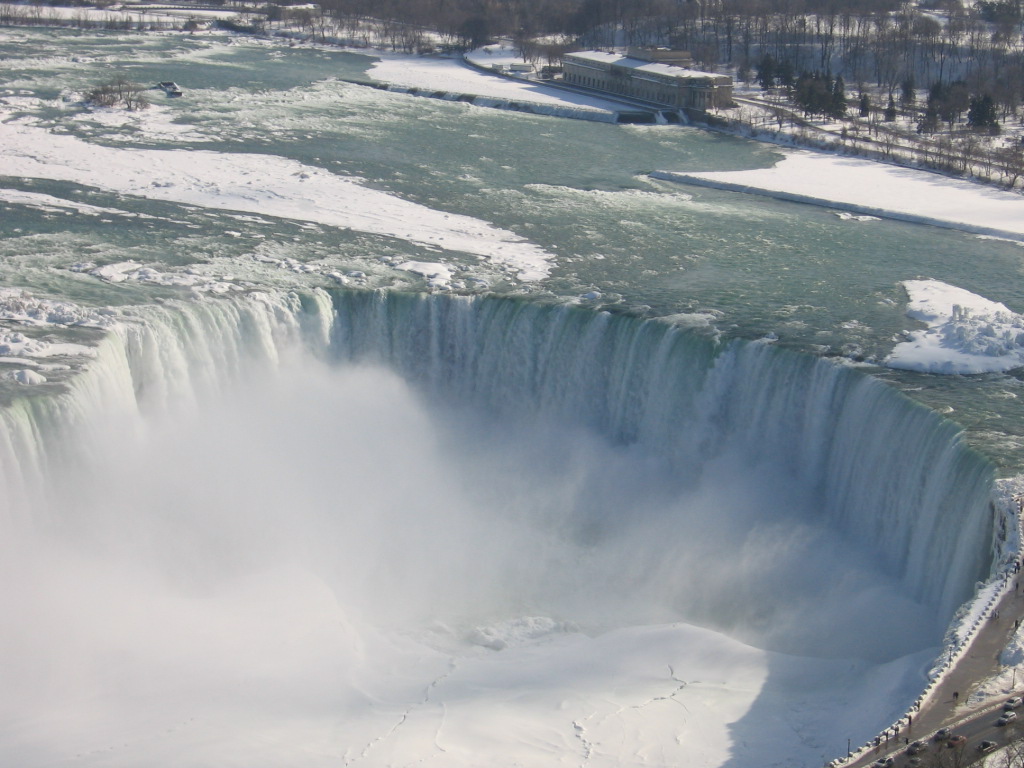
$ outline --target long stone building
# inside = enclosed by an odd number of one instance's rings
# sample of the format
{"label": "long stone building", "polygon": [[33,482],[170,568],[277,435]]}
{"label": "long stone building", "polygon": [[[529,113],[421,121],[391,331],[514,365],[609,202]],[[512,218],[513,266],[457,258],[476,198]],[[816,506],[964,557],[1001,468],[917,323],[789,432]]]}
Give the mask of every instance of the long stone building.
{"label": "long stone building", "polygon": [[689,56],[684,52],[661,49],[630,49],[627,55],[595,51],[577,52],[563,55],[564,82],[628,97],[666,107],[699,114],[714,108],[726,108],[732,106],[732,77],[688,69]]}

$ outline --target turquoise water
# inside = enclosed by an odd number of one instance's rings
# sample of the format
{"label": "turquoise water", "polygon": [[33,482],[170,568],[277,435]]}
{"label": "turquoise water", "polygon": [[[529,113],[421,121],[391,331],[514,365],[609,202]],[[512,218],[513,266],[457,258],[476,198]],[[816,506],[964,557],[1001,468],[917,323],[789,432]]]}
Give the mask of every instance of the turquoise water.
{"label": "turquoise water", "polygon": [[[769,167],[779,155],[769,146],[683,126],[621,126],[532,115],[398,94],[352,83],[373,77],[371,56],[222,35],[88,33],[0,29],[0,120],[22,121],[83,140],[76,149],[179,150],[141,155],[153,163],[154,195],[173,183],[208,196],[188,205],[117,193],[118,178],[58,182],[60,155],[32,176],[0,176],[0,313],[47,299],[49,311],[116,329],[24,324],[0,314],[0,344],[18,330],[31,340],[80,343],[88,354],[44,357],[46,382],[28,388],[3,378],[30,363],[0,352],[0,462],[10,589],[0,593],[19,623],[8,662],[36,696],[35,669],[47,670],[49,699],[27,711],[18,687],[3,701],[17,724],[38,718],[46,736],[27,731],[27,764],[46,764],[57,711],[101,712],[84,737],[61,736],[79,758],[134,765],[172,747],[269,764],[267,729],[249,717],[260,690],[305,726],[294,704],[306,700],[347,652],[334,642],[284,689],[261,684],[260,664],[238,650],[261,632],[232,629],[221,660],[210,654],[209,617],[171,607],[224,592],[213,612],[234,619],[240,607],[234,587],[256,572],[278,584],[281,566],[308,571],[318,596],[309,611],[359,632],[378,621],[434,651],[434,632],[446,620],[460,648],[467,629],[509,617],[555,617],[576,634],[685,621],[780,655],[718,711],[728,732],[680,736],[675,709],[657,747],[680,749],[672,764],[695,764],[708,746],[730,753],[726,766],[821,764],[894,722],[919,695],[934,659],[949,655],[947,623],[1014,547],[992,502],[992,459],[1005,476],[1024,466],[1023,373],[948,378],[889,370],[879,364],[912,323],[901,281],[933,277],[1022,311],[1021,246],[897,221],[845,221],[828,209],[652,180],[649,172]],[[261,175],[278,157],[328,172],[433,212],[466,216],[520,238],[551,255],[548,276],[533,282],[472,253],[321,223],[211,206],[255,178],[252,198],[266,200],[320,177],[290,167]],[[481,691],[459,661],[434,671],[429,663],[408,679],[412,698],[382,705],[398,671],[354,681],[351,707],[327,706],[331,743],[319,757],[350,759],[352,744],[386,742],[403,722],[424,724],[423,690],[446,709],[446,684]],[[173,678],[200,677],[228,714],[205,731],[172,728],[158,669]],[[172,100],[154,88],[146,112],[89,111],[80,95],[115,74],[147,84],[174,79],[185,94]],[[156,611],[175,649],[168,665],[121,626]],[[707,681],[702,657],[688,676],[670,658],[646,659],[671,685],[623,712],[672,699],[683,680]],[[561,691],[555,700],[568,746],[555,757],[575,760],[580,724],[598,721]],[[105,678],[132,645],[124,689],[78,694],[72,677]],[[545,750],[537,729],[498,716],[495,735]],[[452,278],[441,288],[399,266],[407,261],[440,262]],[[239,666],[240,718],[256,737],[232,733],[235,681],[221,685],[220,670]],[[436,724],[409,748],[418,761],[440,747]],[[252,589],[259,614],[275,615],[273,597],[262,582]],[[219,155],[259,156],[216,177]],[[281,601],[301,608],[303,592],[285,578]],[[716,680],[696,691],[702,710],[714,705]],[[124,752],[88,751],[114,733]],[[345,189],[325,207],[360,203]],[[499,670],[520,681],[517,656]],[[124,264],[154,277],[121,279]],[[291,613],[271,616],[295,636]],[[619,743],[614,726],[592,742]],[[58,656],[74,674],[49,673]],[[99,639],[76,650],[75,633]]]}
{"label": "turquoise water", "polygon": [[[726,170],[769,166],[778,155],[766,145],[680,126],[621,126],[522,114],[380,91],[345,82],[372,75],[370,56],[224,36],[150,35],[17,29],[0,32],[0,91],[12,113],[105,146],[274,154],[361,180],[366,185],[437,210],[468,215],[515,233],[557,255],[549,278],[525,285],[467,255],[437,252],[392,238],[279,219],[146,200],[61,182],[3,177],[1,185],[153,218],[89,216],[0,202],[0,279],[4,285],[93,306],[135,304],[187,295],[183,289],[135,283],[110,284],[68,269],[85,260],[101,264],[132,260],[170,271],[207,267],[231,274],[248,288],[323,285],[323,276],[260,268],[260,258],[285,259],[364,274],[360,286],[423,291],[422,280],[391,265],[405,259],[447,262],[486,282],[462,283],[460,290],[527,295],[544,302],[579,301],[596,308],[648,317],[699,315],[707,321],[695,331],[723,338],[777,338],[777,345],[858,365],[965,426],[971,441],[1010,474],[1021,471],[1024,428],[1020,373],[971,377],[940,377],[893,371],[877,366],[911,322],[905,315],[904,279],[939,279],[1024,312],[1023,250],[1017,245],[921,226],[885,221],[845,221],[825,209],[655,181],[646,176],[651,170]],[[186,90],[179,100],[151,91],[154,108],[140,119],[114,121],[85,111],[76,97],[114,72],[144,84],[172,78]]]}

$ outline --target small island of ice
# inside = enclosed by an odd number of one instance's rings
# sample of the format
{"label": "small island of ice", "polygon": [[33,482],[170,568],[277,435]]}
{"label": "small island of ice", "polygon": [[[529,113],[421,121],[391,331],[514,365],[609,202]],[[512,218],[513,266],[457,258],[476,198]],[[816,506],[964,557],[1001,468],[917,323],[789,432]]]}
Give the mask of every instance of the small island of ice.
{"label": "small island of ice", "polygon": [[907,315],[926,324],[927,329],[908,332],[908,340],[897,344],[884,363],[889,367],[938,374],[973,374],[1005,371],[1024,366],[1024,316],[1014,313],[1002,303],[994,302],[963,289],[934,280],[911,280],[903,282],[909,297]]}

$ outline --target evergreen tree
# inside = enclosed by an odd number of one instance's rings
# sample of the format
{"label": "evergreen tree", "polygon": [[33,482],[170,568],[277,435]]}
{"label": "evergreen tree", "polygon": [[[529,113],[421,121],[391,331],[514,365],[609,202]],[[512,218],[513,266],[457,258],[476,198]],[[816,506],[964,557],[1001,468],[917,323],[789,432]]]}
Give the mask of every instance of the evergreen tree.
{"label": "evergreen tree", "polygon": [[795,84],[795,74],[793,64],[788,59],[778,63],[777,70],[777,76],[779,84],[787,88],[793,88]]}
{"label": "evergreen tree", "polygon": [[796,81],[793,97],[796,104],[803,110],[806,115],[819,115],[831,117],[840,117],[845,115],[846,109],[845,90],[841,77],[834,82],[830,76],[815,72],[811,74],[804,72]]}
{"label": "evergreen tree", "polygon": [[980,97],[971,97],[967,116],[968,124],[973,130],[987,130],[998,129],[998,122],[996,109],[994,101],[989,94],[985,94]]}
{"label": "evergreen tree", "polygon": [[757,73],[756,78],[762,89],[767,90],[774,86],[775,82],[777,63],[773,57],[769,55],[765,55],[757,64]]}
{"label": "evergreen tree", "polygon": [[816,73],[812,74],[804,72],[797,79],[795,84],[794,101],[804,112],[806,116],[821,113],[822,94],[823,90],[820,75]]}
{"label": "evergreen tree", "polygon": [[963,81],[956,81],[946,85],[940,82],[934,83],[929,90],[927,105],[927,110],[934,110],[938,118],[948,123],[951,127],[969,107],[969,92],[966,85]]}
{"label": "evergreen tree", "polygon": [[811,90],[811,75],[803,71],[796,80],[793,96],[794,103],[803,110],[805,114],[810,114]]}
{"label": "evergreen tree", "polygon": [[840,75],[831,85],[831,95],[830,102],[827,108],[826,114],[830,117],[837,119],[841,119],[846,116],[847,108],[847,103],[845,91],[845,85]]}
{"label": "evergreen tree", "polygon": [[970,101],[970,94],[967,85],[962,81],[956,81],[950,84],[947,97],[946,110],[942,116],[951,127],[969,107]]}
{"label": "evergreen tree", "polygon": [[[900,98],[901,104],[905,107],[909,107],[913,106],[916,100],[916,95],[915,84],[913,78],[908,78],[902,81]],[[892,98],[890,94],[890,101]]]}
{"label": "evergreen tree", "polygon": [[884,112],[884,120],[887,122],[893,122],[896,120],[897,112],[895,101],[892,95],[890,94],[888,104]]}
{"label": "evergreen tree", "polygon": [[918,123],[917,130],[920,133],[930,134],[937,131],[939,122],[939,116],[937,108],[933,105],[930,99],[924,115]]}

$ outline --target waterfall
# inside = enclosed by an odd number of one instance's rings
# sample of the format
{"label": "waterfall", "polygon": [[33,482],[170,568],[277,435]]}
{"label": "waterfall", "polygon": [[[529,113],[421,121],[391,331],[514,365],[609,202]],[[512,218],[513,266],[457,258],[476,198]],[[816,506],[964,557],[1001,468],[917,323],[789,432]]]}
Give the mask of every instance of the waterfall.
{"label": "waterfall", "polygon": [[322,293],[304,295],[252,293],[237,301],[206,300],[184,305],[158,305],[126,309],[123,319],[97,347],[94,360],[67,384],[66,391],[56,395],[18,397],[0,411],[0,472],[5,488],[0,504],[0,519],[28,525],[45,524],[36,518],[36,511],[49,496],[54,476],[81,462],[83,453],[102,435],[136,432],[145,413],[163,414],[225,390],[261,370],[276,368],[297,347],[321,354],[327,347],[333,315],[329,297]]}
{"label": "waterfall", "polygon": [[819,519],[848,540],[876,553],[882,568],[946,621],[991,571],[993,555],[992,466],[964,444],[958,427],[871,377],[842,366],[761,343],[736,341],[718,343],[662,322],[514,299],[337,291],[302,295],[265,293],[132,309],[98,348],[95,361],[59,395],[19,398],[0,412],[3,423],[0,458],[7,524],[46,524],[32,519],[34,501],[46,495],[49,477],[77,459],[94,432],[137,429],[142,414],[166,411],[225,390],[262,371],[285,370],[298,349],[333,362],[374,361],[387,365],[428,396],[482,412],[495,428],[527,418],[591,431],[615,446],[633,446],[658,460],[676,489],[695,487],[717,461],[727,456],[796,488]]}
{"label": "waterfall", "polygon": [[397,295],[341,294],[337,300],[338,321],[336,349],[351,358],[377,358],[397,368],[404,376],[448,398],[472,402],[495,413],[495,421],[517,418],[523,411],[593,429],[616,443],[641,445],[665,458],[681,484],[695,481],[706,466],[724,453],[739,454],[749,466],[766,465],[805,489],[819,515],[852,540],[878,552],[886,567],[914,596],[949,617],[991,571],[995,523],[991,500],[993,466],[964,443],[958,427],[879,381],[847,367],[760,343],[733,341],[720,345],[660,322],[514,300]]}

